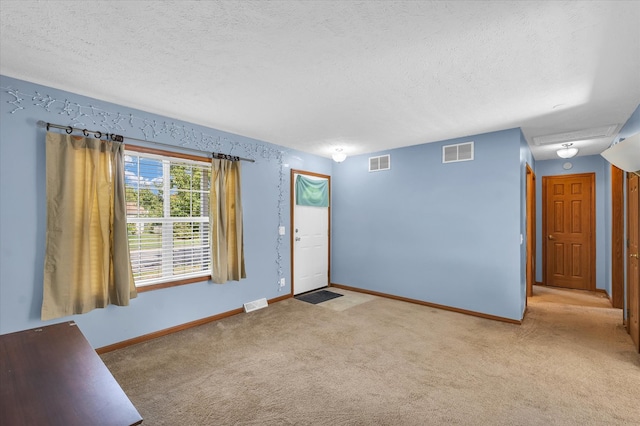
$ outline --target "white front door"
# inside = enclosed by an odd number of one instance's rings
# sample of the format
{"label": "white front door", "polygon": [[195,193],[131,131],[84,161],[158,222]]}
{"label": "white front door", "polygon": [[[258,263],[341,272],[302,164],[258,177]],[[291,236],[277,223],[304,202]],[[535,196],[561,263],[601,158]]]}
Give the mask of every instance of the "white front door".
{"label": "white front door", "polygon": [[[293,232],[292,230],[294,248],[293,253],[293,268],[294,272],[293,283],[294,295],[303,293],[328,286],[329,280],[329,207],[300,206],[295,203],[295,189],[292,193],[292,201],[294,205]],[[317,179],[328,179],[321,177],[294,172],[292,178],[295,185],[295,179],[298,174],[304,174],[306,178]]]}

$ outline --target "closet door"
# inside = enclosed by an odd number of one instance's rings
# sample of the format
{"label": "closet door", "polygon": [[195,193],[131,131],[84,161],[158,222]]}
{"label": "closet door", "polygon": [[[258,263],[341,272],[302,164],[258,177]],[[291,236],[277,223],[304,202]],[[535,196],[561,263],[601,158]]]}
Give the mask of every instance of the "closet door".
{"label": "closet door", "polygon": [[628,246],[627,251],[628,255],[627,262],[627,288],[628,330],[635,345],[636,349],[640,352],[640,293],[639,289],[640,285],[639,258],[640,253],[639,246],[640,235],[639,216],[640,205],[639,176],[634,174],[629,174],[627,189],[627,214]]}

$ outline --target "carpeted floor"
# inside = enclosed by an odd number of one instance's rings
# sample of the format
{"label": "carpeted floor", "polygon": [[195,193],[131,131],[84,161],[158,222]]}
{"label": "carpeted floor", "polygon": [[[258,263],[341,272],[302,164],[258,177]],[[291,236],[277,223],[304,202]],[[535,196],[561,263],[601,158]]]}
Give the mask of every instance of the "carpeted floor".
{"label": "carpeted floor", "polygon": [[105,362],[145,420],[146,425],[432,425],[447,424],[478,425],[636,425],[640,423],[640,359],[622,325],[620,310],[612,309],[607,299],[597,294],[536,287],[523,325],[518,326],[333,288],[345,296],[315,305],[290,298],[261,310],[229,318],[102,355]]}

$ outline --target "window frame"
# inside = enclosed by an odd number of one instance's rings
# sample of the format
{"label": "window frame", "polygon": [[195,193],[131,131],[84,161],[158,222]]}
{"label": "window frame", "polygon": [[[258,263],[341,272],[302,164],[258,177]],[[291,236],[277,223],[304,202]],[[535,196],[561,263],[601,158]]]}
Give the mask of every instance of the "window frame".
{"label": "window frame", "polygon": [[[157,149],[136,145],[125,144],[125,156],[128,152],[140,154],[148,154],[166,157],[170,160],[173,159],[182,159],[201,162],[212,163],[212,158]],[[136,285],[137,292],[140,293],[159,289],[166,288],[211,280],[211,274],[202,276],[185,278],[169,279],[157,283],[138,286]]]}

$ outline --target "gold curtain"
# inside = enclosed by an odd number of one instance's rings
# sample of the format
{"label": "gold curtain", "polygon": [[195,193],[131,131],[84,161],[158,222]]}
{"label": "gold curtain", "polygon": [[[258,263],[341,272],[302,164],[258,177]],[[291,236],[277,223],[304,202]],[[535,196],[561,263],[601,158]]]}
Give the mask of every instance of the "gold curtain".
{"label": "gold curtain", "polygon": [[124,171],[124,145],[117,142],[86,138],[51,132],[46,133],[46,170],[47,220],[44,277],[44,289],[41,319],[46,320],[86,312],[112,304],[126,306],[137,294],[130,261],[127,234]]}
{"label": "gold curtain", "polygon": [[238,281],[242,278],[246,278],[244,259],[243,236],[243,225],[241,195],[241,169],[239,161],[213,159],[210,192],[210,220],[212,256],[212,279],[214,283],[222,284],[230,280]]}

